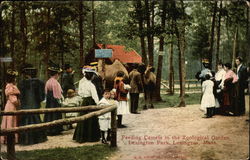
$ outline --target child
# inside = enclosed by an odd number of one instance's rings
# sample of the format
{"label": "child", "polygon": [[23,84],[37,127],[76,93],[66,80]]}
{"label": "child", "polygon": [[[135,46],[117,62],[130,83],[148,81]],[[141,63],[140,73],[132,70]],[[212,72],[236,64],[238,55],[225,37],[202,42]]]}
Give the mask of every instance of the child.
{"label": "child", "polygon": [[[76,96],[75,93],[76,92],[72,89],[68,89],[67,93],[66,97],[67,96],[62,103],[63,107],[76,107],[80,106],[80,105],[82,102],[82,100],[80,96]],[[70,112],[65,114],[65,118],[70,118],[78,116],[78,113],[76,112]],[[73,127],[71,123],[70,125],[66,125],[64,129],[67,130],[69,129],[73,129]]]}
{"label": "child", "polygon": [[[101,139],[102,143],[107,144],[108,139],[109,135],[109,132],[111,127],[110,122],[111,124],[111,113],[109,112],[107,113],[106,113],[98,117],[99,121],[98,120],[99,124],[101,133],[102,141]],[[99,101],[98,105],[101,106],[106,106],[111,105],[109,101],[110,96],[110,92],[107,90],[105,90],[103,96],[103,98]]]}
{"label": "child", "polygon": [[213,109],[215,106],[215,98],[213,93],[213,89],[214,83],[211,79],[210,81],[211,76],[208,74],[205,75],[205,80],[202,84],[202,90],[203,94],[201,102],[201,110],[205,111],[205,116],[202,118],[209,118],[213,116]]}

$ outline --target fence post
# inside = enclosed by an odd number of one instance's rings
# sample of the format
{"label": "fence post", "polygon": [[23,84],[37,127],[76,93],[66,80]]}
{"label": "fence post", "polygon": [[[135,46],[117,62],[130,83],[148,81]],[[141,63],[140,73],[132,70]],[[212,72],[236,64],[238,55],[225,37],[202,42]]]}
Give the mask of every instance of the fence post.
{"label": "fence post", "polygon": [[117,123],[116,119],[117,113],[117,109],[113,109],[115,110],[111,111],[111,147],[117,147]]}
{"label": "fence post", "polygon": [[14,160],[16,159],[15,154],[15,134],[13,133],[11,133],[7,135],[7,159],[10,160]]}

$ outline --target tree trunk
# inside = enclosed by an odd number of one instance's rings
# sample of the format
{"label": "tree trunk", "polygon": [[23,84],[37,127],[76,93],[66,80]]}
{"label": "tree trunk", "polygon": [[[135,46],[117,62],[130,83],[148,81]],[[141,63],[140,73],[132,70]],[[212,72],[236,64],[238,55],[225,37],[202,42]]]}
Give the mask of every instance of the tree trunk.
{"label": "tree trunk", "polygon": [[247,26],[246,31],[246,41],[247,41],[245,58],[247,64],[250,63],[250,59],[246,56],[249,55],[250,55],[250,42],[249,44],[250,40],[250,24],[249,26],[250,20],[250,1],[249,3],[248,1],[249,5],[247,8],[247,23],[246,28]]}
{"label": "tree trunk", "polygon": [[150,30],[151,30],[150,18],[150,14],[149,1],[147,0],[145,0],[146,16],[147,29],[147,33],[148,49],[149,65],[153,66],[154,65],[153,61],[154,63],[153,54],[153,46],[152,41],[153,41],[152,39],[153,37]]}
{"label": "tree trunk", "polygon": [[[220,7],[218,20],[217,31],[217,41],[216,56],[216,66],[218,65],[219,61],[219,56],[220,42],[220,34],[221,20],[222,5],[222,1],[220,1]],[[217,67],[216,68],[217,71]]]}
{"label": "tree trunk", "polygon": [[234,39],[233,44],[233,48],[232,63],[232,70],[234,67],[236,56],[237,52],[236,54],[237,50],[237,47],[238,43],[237,45],[238,33],[238,23],[235,28]]}
{"label": "tree trunk", "polygon": [[82,67],[84,65],[85,59],[83,51],[83,37],[84,39],[83,34],[83,3],[81,0],[79,3],[79,30],[80,44],[79,55],[80,53],[79,57],[80,57],[79,67]]}
{"label": "tree trunk", "polygon": [[95,28],[96,27],[95,20],[95,12],[94,5],[94,1],[92,1],[92,29],[93,43],[93,48],[95,46],[96,42],[96,34],[95,31],[96,33]]}
{"label": "tree trunk", "polygon": [[[173,59],[173,34],[171,34],[171,41],[169,50],[168,63],[169,74],[168,78],[169,82],[169,94],[172,95],[174,94],[174,74]],[[173,26],[173,20],[172,22],[172,28]]]}
{"label": "tree trunk", "polygon": [[49,64],[50,54],[50,27],[49,29],[50,19],[51,9],[49,6],[47,9],[47,13],[46,20],[47,26],[46,37],[47,45],[46,47],[44,61],[45,59],[45,79],[48,79],[48,72],[47,68],[49,67],[48,62]]}
{"label": "tree trunk", "polygon": [[[156,86],[155,91],[154,98],[156,101],[160,101],[162,100],[161,97],[160,93],[161,87],[162,68],[163,59],[164,45],[164,36],[161,36],[160,39],[159,49],[158,62],[157,72],[156,79]],[[162,2],[162,9],[161,24],[161,28],[164,29],[165,29],[166,13],[166,1],[164,0]]]}
{"label": "tree trunk", "polygon": [[[183,22],[178,25],[180,26],[178,26],[176,18],[174,16],[175,25],[175,29],[177,38],[179,54],[179,70],[180,88],[180,101],[177,107],[184,107],[186,106],[185,99],[185,85],[186,73],[185,68],[186,70],[185,63],[185,28],[186,24],[185,11],[184,4],[183,0],[180,1],[181,5],[182,16],[180,21]],[[174,4],[175,6],[175,1]]]}
{"label": "tree trunk", "polygon": [[[5,46],[4,39],[5,41],[4,34],[4,27],[3,24],[4,26],[3,22],[2,13],[3,10],[1,6],[0,9],[0,57],[4,57],[5,53]],[[0,6],[2,5],[1,2],[2,3],[0,0]]]}
{"label": "tree trunk", "polygon": [[11,33],[10,38],[10,48],[11,56],[13,60],[11,64],[12,69],[14,69],[15,65],[15,59],[14,55],[15,49],[15,42],[14,44],[15,38],[15,33],[16,35],[15,31],[15,27],[16,23],[15,24],[16,19],[15,16],[16,12],[14,4],[14,2],[11,3],[13,3],[12,5],[13,11],[12,9],[11,22],[11,30],[10,35]]}
{"label": "tree trunk", "polygon": [[26,4],[22,3],[20,5],[20,24],[21,40],[22,44],[21,51],[21,57],[18,57],[22,60],[21,61],[20,65],[23,66],[21,65],[25,64],[27,56],[27,47],[28,43],[27,38],[27,25],[26,16],[25,5]]}
{"label": "tree trunk", "polygon": [[212,20],[211,33],[210,41],[209,54],[209,61],[210,67],[208,68],[212,69],[213,53],[214,37],[215,21],[216,21],[217,5],[217,1],[214,2],[214,7]]}
{"label": "tree trunk", "polygon": [[143,26],[143,16],[142,7],[141,0],[137,0],[137,12],[139,17],[138,22],[139,20],[139,24],[140,40],[141,46],[142,58],[142,62],[146,65],[148,64],[148,60],[146,52],[145,40],[144,39],[145,37],[143,31],[144,27]]}

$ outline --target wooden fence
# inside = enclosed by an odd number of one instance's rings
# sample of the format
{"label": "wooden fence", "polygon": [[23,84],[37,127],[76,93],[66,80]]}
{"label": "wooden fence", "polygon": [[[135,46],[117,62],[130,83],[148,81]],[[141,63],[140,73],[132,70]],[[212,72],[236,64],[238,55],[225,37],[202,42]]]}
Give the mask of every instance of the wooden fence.
{"label": "wooden fence", "polygon": [[74,123],[86,120],[87,119],[95,116],[99,116],[109,112],[111,112],[111,147],[117,147],[117,123],[116,125],[117,106],[115,105],[111,105],[109,106],[89,106],[65,108],[61,108],[39,109],[31,109],[14,111],[4,112],[0,112],[0,116],[7,115],[18,115],[37,114],[41,114],[55,112],[67,113],[68,112],[90,111],[94,111],[84,115],[76,117],[64,119],[61,119],[49,122],[37,124],[15,127],[7,129],[1,129],[0,131],[0,135],[3,136],[7,136],[7,159],[10,160],[16,160],[15,153],[15,138],[14,133],[17,133],[29,131],[37,129],[47,128],[58,125],[65,125]]}

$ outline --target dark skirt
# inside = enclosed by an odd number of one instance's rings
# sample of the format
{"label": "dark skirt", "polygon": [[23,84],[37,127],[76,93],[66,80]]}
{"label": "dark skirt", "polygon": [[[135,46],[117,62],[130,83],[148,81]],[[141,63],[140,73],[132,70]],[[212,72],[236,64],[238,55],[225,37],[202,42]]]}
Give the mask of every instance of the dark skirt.
{"label": "dark skirt", "polygon": [[[26,132],[21,132],[19,135],[19,143],[23,145],[28,145],[35,144],[47,141],[47,139],[46,130],[42,129],[38,129],[40,130],[34,130]],[[41,120],[39,115],[22,115],[20,118],[20,120],[19,125],[22,126],[34,124],[38,124],[41,123]]]}
{"label": "dark skirt", "polygon": [[[53,93],[52,91],[48,91],[46,99],[46,108],[56,108],[61,107],[61,106],[58,101],[58,100],[53,97]],[[44,122],[50,122],[55,120],[62,119],[62,114],[57,112],[58,113],[46,113],[44,117]],[[63,130],[63,126],[61,125],[56,125],[58,126],[54,126],[47,129],[47,135],[50,135],[51,136],[60,134]]]}
{"label": "dark skirt", "polygon": [[[73,140],[74,140],[80,143],[87,142],[96,142],[100,140],[100,132],[98,120],[98,117],[94,116],[96,117],[93,117],[81,122],[78,122],[74,133]],[[82,106],[95,105],[95,104],[94,100],[90,97],[86,97],[88,98],[83,98],[83,101]],[[90,112],[81,112],[80,115],[83,115],[88,113]]]}

